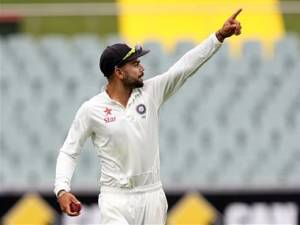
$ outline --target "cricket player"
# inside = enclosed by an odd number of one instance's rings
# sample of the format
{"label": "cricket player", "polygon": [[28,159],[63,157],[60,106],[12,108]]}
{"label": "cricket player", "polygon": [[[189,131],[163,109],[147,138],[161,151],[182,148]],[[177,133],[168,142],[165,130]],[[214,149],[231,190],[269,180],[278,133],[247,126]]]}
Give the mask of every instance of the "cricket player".
{"label": "cricket player", "polygon": [[225,38],[241,34],[241,24],[235,19],[242,9],[240,9],[232,15],[216,33],[212,34],[199,45],[189,51],[166,72],[147,80],[143,81],[144,69],[138,58],[150,52],[139,47],[131,48],[125,44],[118,43],[107,47],[103,52],[100,59],[100,68],[104,76],[108,79],[108,83],[101,93],[93,97],[82,105],[77,113],[64,143],[60,150],[57,160],[55,187],[54,191],[58,199],[59,204],[63,212],[71,216],[79,216],[81,207],[77,198],[71,192],[70,183],[76,165],[76,161],[87,138],[91,137],[93,143],[101,160],[101,170],[99,203],[101,224],[165,224],[168,206],[165,194],[162,188],[160,177],[159,138],[159,110],[163,103],[179,89],[191,75],[192,75],[218,50]]}

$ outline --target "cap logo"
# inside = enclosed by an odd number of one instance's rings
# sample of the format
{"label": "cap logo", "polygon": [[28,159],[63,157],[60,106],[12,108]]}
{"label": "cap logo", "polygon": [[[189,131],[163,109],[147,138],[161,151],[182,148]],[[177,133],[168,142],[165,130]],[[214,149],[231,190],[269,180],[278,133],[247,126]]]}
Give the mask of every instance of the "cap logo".
{"label": "cap logo", "polygon": [[122,61],[127,59],[129,57],[136,52],[136,48],[132,48],[122,59]]}

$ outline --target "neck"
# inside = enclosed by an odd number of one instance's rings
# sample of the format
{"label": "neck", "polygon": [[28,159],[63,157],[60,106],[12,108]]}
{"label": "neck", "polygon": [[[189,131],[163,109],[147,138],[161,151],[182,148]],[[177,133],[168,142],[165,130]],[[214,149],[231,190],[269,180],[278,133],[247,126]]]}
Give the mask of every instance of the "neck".
{"label": "neck", "polygon": [[132,89],[127,88],[120,82],[109,82],[106,88],[106,91],[110,98],[120,103],[121,104],[125,107],[126,107],[130,96],[132,91]]}

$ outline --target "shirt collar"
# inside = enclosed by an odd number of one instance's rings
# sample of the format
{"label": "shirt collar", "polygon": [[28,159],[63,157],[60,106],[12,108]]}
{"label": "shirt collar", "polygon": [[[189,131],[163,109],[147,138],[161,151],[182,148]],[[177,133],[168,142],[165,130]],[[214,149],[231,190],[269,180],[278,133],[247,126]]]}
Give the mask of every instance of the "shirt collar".
{"label": "shirt collar", "polygon": [[[133,103],[136,98],[141,94],[141,88],[134,88],[132,91],[132,92],[128,101],[127,106],[128,106],[132,103]],[[106,90],[107,85],[103,85],[105,86],[102,86],[101,90],[104,95],[104,96],[107,100],[112,102],[116,102],[115,100],[111,99]]]}

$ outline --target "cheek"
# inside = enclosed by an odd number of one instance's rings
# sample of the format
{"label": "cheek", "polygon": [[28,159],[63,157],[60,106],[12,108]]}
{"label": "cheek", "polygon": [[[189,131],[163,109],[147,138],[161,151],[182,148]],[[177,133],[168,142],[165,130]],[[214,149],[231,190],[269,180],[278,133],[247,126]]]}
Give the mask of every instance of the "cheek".
{"label": "cheek", "polygon": [[127,78],[132,79],[137,79],[138,78],[140,73],[138,69],[133,69],[126,74],[127,76]]}
{"label": "cheek", "polygon": [[127,72],[124,76],[124,79],[123,79],[125,83],[130,83],[134,81],[136,79],[134,75],[133,74],[129,74]]}

